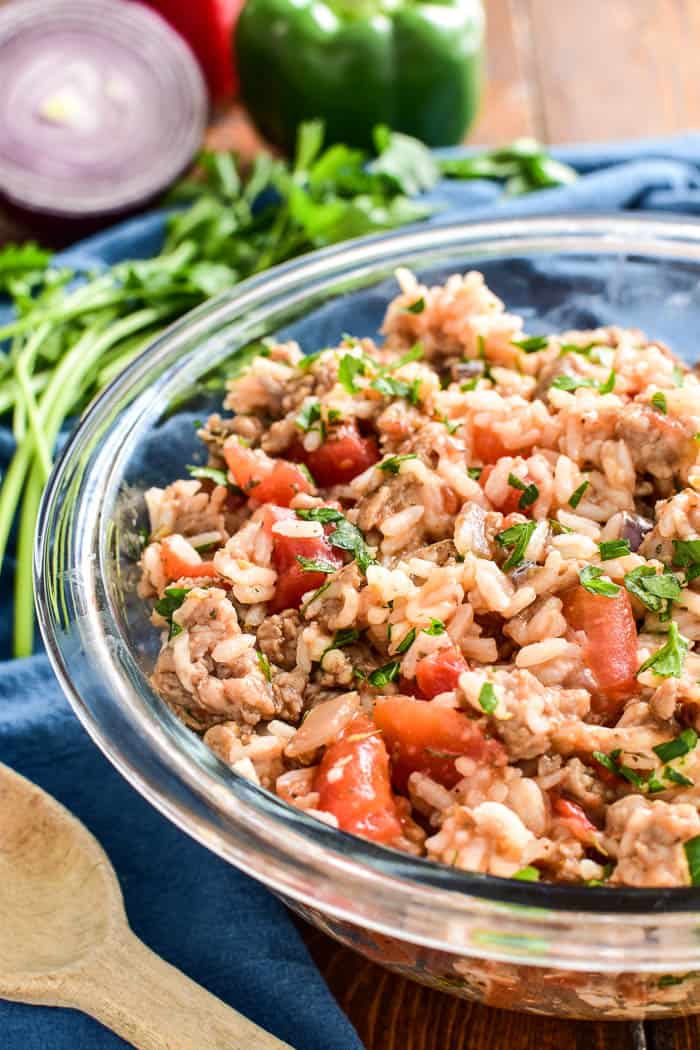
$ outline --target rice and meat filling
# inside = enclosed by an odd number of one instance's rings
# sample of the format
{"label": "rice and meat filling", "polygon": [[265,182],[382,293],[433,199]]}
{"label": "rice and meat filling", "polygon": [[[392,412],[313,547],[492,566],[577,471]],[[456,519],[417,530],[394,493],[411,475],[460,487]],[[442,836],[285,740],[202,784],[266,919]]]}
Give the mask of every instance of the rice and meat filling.
{"label": "rice and meat filling", "polygon": [[459,868],[520,878],[643,886],[683,886],[700,879],[700,656],[694,650],[700,635],[700,381],[662,346],[638,332],[612,328],[532,338],[474,272],[429,289],[401,270],[401,293],[387,308],[382,344],[345,337],[340,346],[304,356],[295,344],[271,345],[230,383],[224,407],[236,415],[211,417],[200,433],[210,455],[207,468],[190,468],[191,478],[146,493],[152,533],[142,558],[141,594],[154,601],[153,622],[164,634],[152,682],[166,702],[229,766],[334,827]]}

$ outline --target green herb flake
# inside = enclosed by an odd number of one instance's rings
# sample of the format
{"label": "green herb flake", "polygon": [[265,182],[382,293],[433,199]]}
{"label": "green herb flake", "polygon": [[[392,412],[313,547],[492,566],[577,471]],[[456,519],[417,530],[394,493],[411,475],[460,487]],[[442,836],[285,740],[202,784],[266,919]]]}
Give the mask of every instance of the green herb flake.
{"label": "green herb flake", "polygon": [[511,344],[528,354],[537,352],[547,348],[549,344],[548,336],[534,336],[533,337],[525,338],[521,340],[511,340]]}
{"label": "green herb flake", "polygon": [[368,677],[368,681],[373,687],[382,688],[394,680],[399,676],[400,665],[400,661],[393,661],[372,672]]}
{"label": "green herb flake", "polygon": [[511,878],[521,881],[532,882],[538,882],[540,878],[540,872],[536,867],[528,865],[518,870]]}
{"label": "green herb flake", "polygon": [[692,885],[700,885],[700,834],[684,843],[684,851],[687,859],[690,881]]}
{"label": "green herb flake", "polygon": [[320,522],[324,524],[332,523],[336,526],[334,531],[328,536],[328,542],[333,546],[352,553],[361,572],[365,575],[367,567],[375,561],[365,542],[362,532],[355,526],[348,522],[342,513],[332,508],[322,507],[321,508],[301,509],[296,511],[297,516],[303,520]]}
{"label": "green herb flake", "polygon": [[332,581],[329,580],[323,584],[312,593],[305,603],[301,606],[300,611],[301,615],[305,615],[307,610],[311,604],[330,588]]}
{"label": "green herb flake", "polygon": [[339,511],[333,508],[327,507],[319,507],[308,509],[300,509],[296,510],[297,517],[306,521],[315,521],[324,524],[344,521],[344,515]]}
{"label": "green herb flake", "polygon": [[226,471],[215,468],[204,466],[188,465],[186,469],[192,478],[212,481],[216,484],[222,486],[237,489],[237,486],[231,485]]}
{"label": "green herb flake", "polygon": [[593,751],[592,756],[593,759],[607,770],[612,773],[619,776],[620,772],[618,765],[611,756],[599,751]]}
{"label": "green herb flake", "polygon": [[495,539],[500,546],[513,549],[503,566],[504,572],[514,568],[522,562],[529,543],[537,526],[533,520],[522,524],[515,525],[496,535]]}
{"label": "green herb flake", "polygon": [[325,655],[331,651],[344,648],[353,644],[360,639],[361,632],[355,628],[347,628],[336,631],[332,641],[321,654],[319,662],[322,666]]}
{"label": "green herb flake", "polygon": [[620,592],[621,588],[608,579],[604,578],[603,570],[596,566],[588,565],[583,568],[579,574],[579,579],[581,584],[589,593],[610,598],[617,596]]}
{"label": "green herb flake", "polygon": [[494,686],[489,682],[484,682],[481,687],[478,697],[478,702],[483,711],[488,714],[493,714],[498,706],[498,700],[496,696]]}
{"label": "green herb flake", "polygon": [[405,312],[416,315],[423,313],[426,305],[424,297],[420,297],[405,308]]}
{"label": "green herb flake", "polygon": [[264,676],[268,682],[272,682],[272,671],[269,659],[266,654],[259,650],[257,650],[257,656],[260,669]]}
{"label": "green herb flake", "polygon": [[604,541],[599,544],[599,549],[601,560],[606,561],[626,556],[631,553],[630,542],[626,539],[615,539],[617,540]]}
{"label": "green herb flake", "polygon": [[569,392],[573,392],[580,388],[592,388],[597,386],[596,381],[589,378],[577,377],[577,378],[564,374],[555,377],[551,385],[553,388]]}
{"label": "green herb flake", "polygon": [[386,473],[396,475],[399,473],[401,464],[408,461],[413,460],[418,458],[416,454],[407,454],[403,455],[394,455],[377,464],[378,469]]}
{"label": "green herb flake", "polygon": [[667,763],[674,759],[685,755],[695,748],[698,742],[698,734],[691,728],[687,728],[681,732],[679,736],[672,740],[655,746],[652,749],[663,763]]}
{"label": "green herb flake", "polygon": [[336,564],[327,559],[321,558],[308,558],[297,554],[296,559],[301,566],[304,572],[327,573],[333,573],[337,571],[338,567]]}
{"label": "green herb flake", "polygon": [[416,636],[416,629],[412,628],[404,637],[400,643],[396,646],[395,651],[396,654],[402,654],[406,653],[413,643]]}
{"label": "green herb flake", "polygon": [[668,409],[666,395],[661,391],[656,391],[651,398],[651,403],[661,414],[667,414]]}
{"label": "green herb flake", "polygon": [[688,787],[694,786],[694,781],[681,773],[672,766],[668,766],[663,770],[663,775],[666,779],[679,786]]}
{"label": "green herb flake", "polygon": [[508,485],[522,492],[518,503],[519,509],[525,509],[533,504],[539,498],[539,488],[533,483],[527,484],[511,472],[508,476]]}
{"label": "green herb flake", "polygon": [[419,341],[409,350],[403,355],[391,366],[391,370],[395,370],[407,364],[423,358],[424,354],[424,348],[422,342]]}
{"label": "green herb flake", "polygon": [[483,471],[483,467],[469,467],[467,470],[468,476],[473,480],[479,480]]}
{"label": "green herb flake", "polygon": [[682,673],[683,665],[689,646],[688,641],[681,635],[675,622],[670,621],[667,642],[662,646],[644,662],[637,673],[640,674],[650,668],[656,676],[667,678],[671,677],[680,678]]}
{"label": "green herb flake", "polygon": [[302,431],[307,432],[318,428],[321,432],[321,437],[325,437],[325,430],[322,418],[321,402],[317,400],[315,401],[308,401],[302,408],[296,419],[295,423]]}
{"label": "green herb flake", "polygon": [[169,628],[168,640],[182,633],[183,628],[179,625],[173,622],[173,613],[182,606],[191,588],[168,587],[165,591],[163,597],[156,601],[154,607],[156,612],[167,621]]}
{"label": "green herb flake", "polygon": [[358,388],[355,380],[358,375],[364,375],[366,372],[366,366],[364,361],[359,357],[348,353],[343,355],[340,361],[338,371],[338,379],[341,384],[348,393],[353,394],[357,392]]}
{"label": "green herb flake", "polygon": [[576,509],[580,503],[582,498],[591,483],[587,480],[581,483],[568,499],[568,504],[572,509]]}
{"label": "green herb flake", "polygon": [[624,583],[629,593],[633,595],[648,609],[653,612],[660,613],[666,610],[669,601],[676,599],[681,594],[681,586],[676,576],[671,573],[658,575],[653,567],[644,564],[625,574]]}
{"label": "green herb flake", "polygon": [[432,617],[429,627],[422,628],[424,633],[430,636],[438,636],[446,633],[446,628],[443,622]]}
{"label": "green herb flake", "polygon": [[311,369],[325,351],[323,349],[318,351],[304,355],[297,365],[298,370],[305,372]]}
{"label": "green herb flake", "polygon": [[606,380],[599,387],[599,391],[601,395],[612,393],[614,391],[616,379],[616,374],[614,370],[611,370]]}
{"label": "green herb flake", "polygon": [[696,578],[700,573],[700,539],[681,540],[673,539],[673,554],[672,561],[674,565],[684,568],[689,582]]}

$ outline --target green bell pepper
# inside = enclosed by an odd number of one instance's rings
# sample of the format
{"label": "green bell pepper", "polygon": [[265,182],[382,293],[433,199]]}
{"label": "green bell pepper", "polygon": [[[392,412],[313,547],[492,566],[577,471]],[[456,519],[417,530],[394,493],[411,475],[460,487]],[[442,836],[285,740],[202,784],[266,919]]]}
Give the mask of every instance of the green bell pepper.
{"label": "green bell pepper", "polygon": [[299,123],[320,116],[326,123],[326,141],[366,147],[371,144],[373,126],[381,124],[421,139],[431,147],[459,142],[475,116],[480,96],[485,13],[479,0],[246,0],[234,37],[243,100],[266,139],[291,150]]}

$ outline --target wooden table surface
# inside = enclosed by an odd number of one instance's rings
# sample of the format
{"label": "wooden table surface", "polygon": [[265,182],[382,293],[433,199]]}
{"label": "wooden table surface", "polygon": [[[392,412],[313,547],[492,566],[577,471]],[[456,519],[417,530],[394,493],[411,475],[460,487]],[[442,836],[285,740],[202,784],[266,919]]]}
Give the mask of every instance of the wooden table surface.
{"label": "wooden table surface", "polygon": [[[697,75],[700,34],[700,0],[486,0],[489,20],[488,81],[483,108],[469,141],[496,145],[522,135],[533,135],[545,142],[575,142],[658,135],[700,127],[700,92]],[[467,1003],[403,980],[335,944],[324,935],[300,924],[304,939],[339,1002],[356,1027],[366,1050],[663,1050],[696,1050],[700,1045],[700,1021],[693,1018],[640,1024],[569,1022],[504,1012]],[[238,106],[218,117],[209,133],[210,146],[222,148],[234,146],[249,156],[261,144]],[[0,216],[0,242],[27,232]]]}

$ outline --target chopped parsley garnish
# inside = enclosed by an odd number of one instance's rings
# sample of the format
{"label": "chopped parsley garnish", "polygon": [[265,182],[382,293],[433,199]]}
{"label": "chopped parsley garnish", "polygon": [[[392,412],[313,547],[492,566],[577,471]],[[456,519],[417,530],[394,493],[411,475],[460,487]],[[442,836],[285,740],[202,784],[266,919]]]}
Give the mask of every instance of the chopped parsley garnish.
{"label": "chopped parsley garnish", "polygon": [[646,785],[644,778],[632,768],[618,763],[619,758],[621,754],[621,749],[614,749],[609,755],[599,751],[592,752],[592,758],[610,772],[628,781],[638,788],[643,789]]}
{"label": "chopped parsley garnish", "polygon": [[343,355],[340,361],[338,372],[338,380],[349,394],[353,394],[357,392],[357,386],[355,379],[357,375],[364,375],[366,371],[366,366],[364,361],[359,357],[348,353]]}
{"label": "chopped parsley garnish", "polygon": [[267,681],[271,683],[272,677],[272,672],[270,663],[268,657],[261,651],[257,649],[257,656],[260,669]]}
{"label": "chopped parsley garnish", "polygon": [[306,602],[301,606],[300,611],[301,615],[305,615],[306,611],[311,604],[330,588],[332,580],[327,581],[314,591]]}
{"label": "chopped parsley garnish", "polygon": [[689,646],[688,641],[681,635],[675,622],[669,621],[668,641],[646,660],[639,669],[638,674],[650,668],[658,677],[681,677],[684,662]]}
{"label": "chopped parsley garnish", "polygon": [[316,487],[315,480],[308,467],[303,463],[295,464],[312,486]]}
{"label": "chopped parsley garnish", "polygon": [[300,509],[296,510],[296,516],[302,520],[319,522],[323,524],[344,521],[344,515],[339,511],[333,508],[327,507],[319,507],[308,509]]}
{"label": "chopped parsley garnish", "polygon": [[563,390],[568,392],[572,392],[580,388],[589,388],[596,389],[602,394],[611,393],[614,389],[616,378],[615,370],[611,370],[606,380],[602,383],[590,377],[576,377],[564,374],[555,377],[551,384],[554,388]]}
{"label": "chopped parsley garnish", "polygon": [[467,470],[468,475],[472,480],[476,480],[478,481],[481,476],[484,467],[469,467]]}
{"label": "chopped parsley garnish", "polygon": [[438,636],[444,634],[446,630],[444,623],[437,619],[431,618],[430,626],[423,629],[423,633],[432,636]]}
{"label": "chopped parsley garnish", "polygon": [[435,418],[445,426],[449,434],[453,435],[456,431],[462,425],[462,421],[450,421],[446,415],[436,412]]}
{"label": "chopped parsley garnish", "polygon": [[324,350],[320,350],[306,355],[299,361],[297,366],[299,370],[305,371],[309,370],[317,362]]}
{"label": "chopped parsley garnish", "polygon": [[684,843],[684,850],[687,860],[690,879],[692,885],[700,885],[700,834]]}
{"label": "chopped parsley garnish", "polygon": [[583,496],[591,483],[587,480],[581,483],[569,498],[568,505],[573,509],[577,508]]}
{"label": "chopped parsley garnish", "polygon": [[424,350],[422,342],[419,341],[408,351],[403,355],[392,365],[384,370],[389,371],[394,370],[414,361],[421,359],[424,355]]}
{"label": "chopped parsley garnish", "polygon": [[522,868],[513,874],[512,878],[520,881],[533,882],[539,881],[540,877],[540,872],[536,867],[528,865]]}
{"label": "chopped parsley garnish", "polygon": [[664,777],[673,783],[680,786],[689,787],[694,786],[694,781],[681,773],[672,766],[667,766],[663,772]]}
{"label": "chopped parsley garnish", "polygon": [[537,526],[533,520],[522,524],[514,525],[495,536],[496,542],[501,546],[508,548],[514,548],[502,568],[506,571],[514,568],[522,562],[529,543]]}
{"label": "chopped parsley garnish", "polygon": [[511,340],[512,345],[517,347],[526,353],[533,353],[547,348],[549,341],[546,336],[532,336],[534,337],[525,338],[521,340]]}
{"label": "chopped parsley garnish", "polygon": [[673,552],[672,563],[685,569],[688,582],[696,578],[700,573],[700,539],[682,540],[673,539]]}
{"label": "chopped parsley garnish", "polygon": [[302,408],[296,419],[296,426],[306,433],[314,429],[318,429],[320,433],[322,440],[325,438],[325,426],[322,416],[322,410],[320,401],[308,401]]}
{"label": "chopped parsley garnish", "polygon": [[657,410],[663,414],[667,414],[668,409],[666,395],[661,391],[656,391],[651,398],[651,403]]}
{"label": "chopped parsley garnish", "polygon": [[395,654],[404,654],[410,648],[414,641],[416,636],[416,629],[412,627],[395,649]]}
{"label": "chopped parsley garnish", "polygon": [[297,516],[303,520],[320,522],[324,524],[331,523],[335,524],[336,528],[327,538],[329,543],[337,548],[351,552],[361,572],[365,575],[367,567],[375,561],[365,542],[362,532],[355,526],[348,522],[342,513],[332,508],[320,507],[321,508],[301,509],[296,511]]}
{"label": "chopped parsley garnish", "polygon": [[662,762],[666,763],[674,759],[687,754],[696,747],[698,740],[698,734],[691,728],[686,728],[676,739],[654,746],[652,749]]}
{"label": "chopped parsley garnish", "polygon": [[482,360],[484,366],[483,373],[483,378],[487,379],[492,382],[494,382],[494,378],[491,370],[491,366],[486,354],[486,347],[483,335],[477,335],[477,346],[479,358]]}
{"label": "chopped parsley garnish", "polygon": [[599,391],[602,395],[614,392],[614,390],[616,379],[616,374],[614,370],[611,370],[605,382],[599,385]]}
{"label": "chopped parsley garnish", "polygon": [[373,686],[381,688],[394,681],[399,676],[400,665],[400,661],[393,661],[377,669],[368,676],[368,682]]}
{"label": "chopped parsley garnish", "polygon": [[328,541],[331,545],[343,550],[351,552],[362,574],[366,574],[367,567],[375,561],[367,546],[362,532],[343,517],[336,522],[336,528],[328,537]]}
{"label": "chopped parsley garnish", "polygon": [[339,567],[329,560],[322,558],[308,558],[297,554],[296,559],[301,566],[304,572],[335,573]]}
{"label": "chopped parsley garnish", "polygon": [[475,390],[478,384],[480,376],[475,376],[468,380],[461,383],[459,387],[460,392],[470,392]]}
{"label": "chopped parsley garnish", "polygon": [[385,375],[381,375],[372,382],[371,387],[383,395],[390,398],[400,398],[408,400],[413,405],[417,405],[419,401],[420,387],[420,379],[417,379],[410,383]]}
{"label": "chopped parsley garnish", "polygon": [[416,315],[422,313],[425,309],[425,300],[422,296],[412,303],[405,308],[405,312]]}
{"label": "chopped parsley garnish", "polygon": [[615,775],[619,775],[619,768],[614,760],[608,755],[599,751],[592,751],[592,758],[607,770]]}
{"label": "chopped parsley garnish", "polygon": [[624,581],[625,586],[629,593],[633,595],[648,609],[653,612],[660,613],[665,612],[669,601],[676,599],[681,594],[681,586],[676,576],[670,572],[658,576],[653,566],[643,565],[625,574]]}
{"label": "chopped parsley garnish", "polygon": [[615,559],[631,553],[630,541],[626,539],[615,539],[617,540],[604,541],[599,544],[599,549],[601,560],[604,561]]}
{"label": "chopped parsley garnish", "polygon": [[589,356],[594,349],[603,348],[601,345],[595,342],[591,342],[585,345],[571,344],[573,343],[562,344],[560,348],[560,357],[570,353],[576,353],[585,356]]}
{"label": "chopped parsley garnish", "polygon": [[169,629],[168,640],[169,640],[183,632],[183,628],[172,620],[173,613],[182,606],[191,588],[168,587],[165,591],[163,597],[156,601],[154,607],[156,612],[167,621]]}
{"label": "chopped parsley garnish", "polygon": [[225,470],[204,466],[188,465],[186,469],[192,478],[212,481],[217,485],[235,489],[241,491],[238,487],[232,484],[229,480]]}
{"label": "chopped parsley garnish", "polygon": [[549,519],[549,524],[552,535],[557,536],[555,535],[569,534],[575,532],[572,528],[563,524],[556,519]]}
{"label": "chopped parsley garnish", "polygon": [[508,476],[508,485],[522,492],[518,503],[519,509],[525,509],[533,504],[539,498],[539,488],[533,483],[527,484],[511,472]]}
{"label": "chopped parsley garnish", "polygon": [[403,455],[395,455],[388,458],[376,465],[381,471],[395,475],[399,473],[400,467],[402,463],[418,458],[416,454],[405,454]]}
{"label": "chopped parsley garnish", "polygon": [[332,642],[326,648],[320,656],[320,661],[321,665],[326,654],[332,650],[341,649],[350,645],[359,640],[361,632],[355,628],[345,628],[335,632]]}
{"label": "chopped parsley garnish", "polygon": [[608,579],[604,578],[604,574],[602,569],[596,566],[588,565],[583,568],[579,574],[579,579],[581,584],[589,593],[611,598],[617,596],[622,588]]}
{"label": "chopped parsley garnish", "polygon": [[498,707],[498,702],[493,685],[489,682],[484,682],[481,687],[478,697],[478,702],[483,711],[488,714],[492,714]]}

